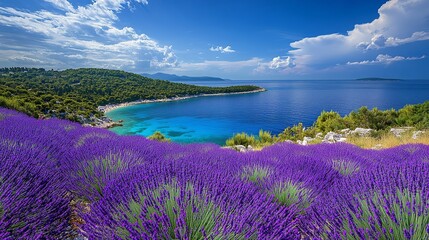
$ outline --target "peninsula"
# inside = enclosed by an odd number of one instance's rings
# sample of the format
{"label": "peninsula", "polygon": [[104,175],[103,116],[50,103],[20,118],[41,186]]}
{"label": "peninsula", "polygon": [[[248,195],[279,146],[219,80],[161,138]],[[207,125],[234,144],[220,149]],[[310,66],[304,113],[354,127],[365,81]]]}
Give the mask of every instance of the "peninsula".
{"label": "peninsula", "polygon": [[179,100],[193,97],[243,93],[252,93],[266,90],[256,86],[247,85],[243,86],[215,87],[199,86],[152,79],[136,74],[123,71],[91,68],[71,69],[61,71],[47,70],[40,68],[25,68],[13,67],[13,68],[0,68],[0,106],[16,110],[37,118],[53,118],[66,119],[88,125],[102,127],[110,127],[115,124],[108,118],[104,116],[104,112],[122,106],[141,103],[156,102]]}

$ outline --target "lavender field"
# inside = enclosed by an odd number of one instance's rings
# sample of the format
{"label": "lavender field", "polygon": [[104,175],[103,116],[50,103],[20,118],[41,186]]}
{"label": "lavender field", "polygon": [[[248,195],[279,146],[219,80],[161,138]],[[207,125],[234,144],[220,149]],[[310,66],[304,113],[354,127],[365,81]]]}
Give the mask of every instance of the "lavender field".
{"label": "lavender field", "polygon": [[62,120],[37,120],[7,109],[0,109],[0,239],[69,239],[85,237],[89,239],[420,239],[429,239],[429,145],[408,145],[386,150],[364,150],[352,145],[342,144],[322,144],[310,146],[301,146],[287,143],[274,145],[257,152],[241,153],[212,144],[181,145],[173,143],[162,143],[135,136],[119,136],[106,130],[82,127],[78,124]]}

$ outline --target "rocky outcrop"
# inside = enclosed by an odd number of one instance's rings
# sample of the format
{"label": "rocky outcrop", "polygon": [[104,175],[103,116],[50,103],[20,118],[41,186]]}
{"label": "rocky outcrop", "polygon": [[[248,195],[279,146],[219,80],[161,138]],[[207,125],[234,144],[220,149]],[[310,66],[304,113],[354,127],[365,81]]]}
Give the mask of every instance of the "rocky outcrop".
{"label": "rocky outcrop", "polygon": [[401,127],[399,128],[392,128],[391,127],[390,132],[397,137],[401,137],[402,134],[414,128],[412,127]]}
{"label": "rocky outcrop", "polygon": [[322,141],[324,143],[330,143],[341,142],[345,142],[347,139],[341,134],[333,132],[328,132],[325,136]]}
{"label": "rocky outcrop", "polygon": [[315,140],[315,138],[308,137],[304,137],[302,141],[300,140],[297,141],[298,144],[306,146],[307,145],[311,142]]}
{"label": "rocky outcrop", "polygon": [[372,131],[374,131],[373,129],[367,128],[357,128],[354,130],[349,132],[349,134],[352,134],[362,136],[360,137],[368,136],[370,135]]}
{"label": "rocky outcrop", "polygon": [[255,151],[253,147],[250,145],[247,146],[247,147],[243,145],[237,145],[233,146],[226,146],[222,148],[237,150],[235,151],[246,153],[244,152],[248,152]]}

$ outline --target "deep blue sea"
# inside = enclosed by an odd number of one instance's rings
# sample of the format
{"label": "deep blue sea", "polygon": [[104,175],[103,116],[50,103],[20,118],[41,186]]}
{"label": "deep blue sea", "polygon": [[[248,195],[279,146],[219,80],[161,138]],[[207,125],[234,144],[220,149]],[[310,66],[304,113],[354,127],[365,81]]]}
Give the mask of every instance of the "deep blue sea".
{"label": "deep blue sea", "polygon": [[389,81],[328,80],[266,80],[250,81],[236,80],[234,81],[210,82],[193,82],[189,84],[215,86],[238,85],[255,85],[267,88],[266,92],[236,95],[202,97],[173,102],[144,104],[137,105],[121,108],[111,111],[106,115],[115,120],[124,120],[124,126],[110,129],[115,132],[122,135],[138,135],[149,136],[158,130],[174,141],[183,143],[200,142],[211,142],[224,145],[226,139],[236,133],[245,132],[255,134],[261,129],[277,134],[287,127],[301,122],[310,127],[322,110],[334,110],[344,115],[362,106],[375,107],[382,109],[400,108],[407,104],[421,103],[429,99],[429,81],[417,80]]}

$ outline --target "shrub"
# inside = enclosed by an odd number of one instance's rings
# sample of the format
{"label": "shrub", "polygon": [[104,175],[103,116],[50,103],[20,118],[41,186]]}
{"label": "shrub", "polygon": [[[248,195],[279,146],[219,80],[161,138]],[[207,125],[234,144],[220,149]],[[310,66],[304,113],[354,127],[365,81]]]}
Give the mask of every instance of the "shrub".
{"label": "shrub", "polygon": [[147,139],[154,140],[161,142],[170,142],[171,140],[165,137],[161,132],[157,131],[155,133],[148,137],[149,138]]}
{"label": "shrub", "polygon": [[257,143],[258,142],[257,146],[258,145],[270,145],[274,143],[275,141],[274,137],[272,136],[270,132],[266,131],[265,131],[261,129],[259,132]]}
{"label": "shrub", "polygon": [[304,127],[302,123],[297,124],[299,125],[295,125],[291,127],[287,127],[283,132],[278,135],[279,139],[280,140],[284,141],[285,140],[290,140],[294,141],[303,139],[303,138],[305,135],[305,131]]}
{"label": "shrub", "polygon": [[314,122],[314,126],[318,132],[321,132],[326,133],[330,131],[336,131],[347,128],[349,125],[347,121],[341,117],[339,113],[332,111],[329,112],[323,111],[317,119],[315,123]]}
{"label": "shrub", "polygon": [[226,145],[229,146],[242,145],[248,147],[246,146],[253,145],[251,146],[255,145],[256,141],[254,136],[249,135],[245,133],[240,133],[235,135],[231,138],[226,140]]}

